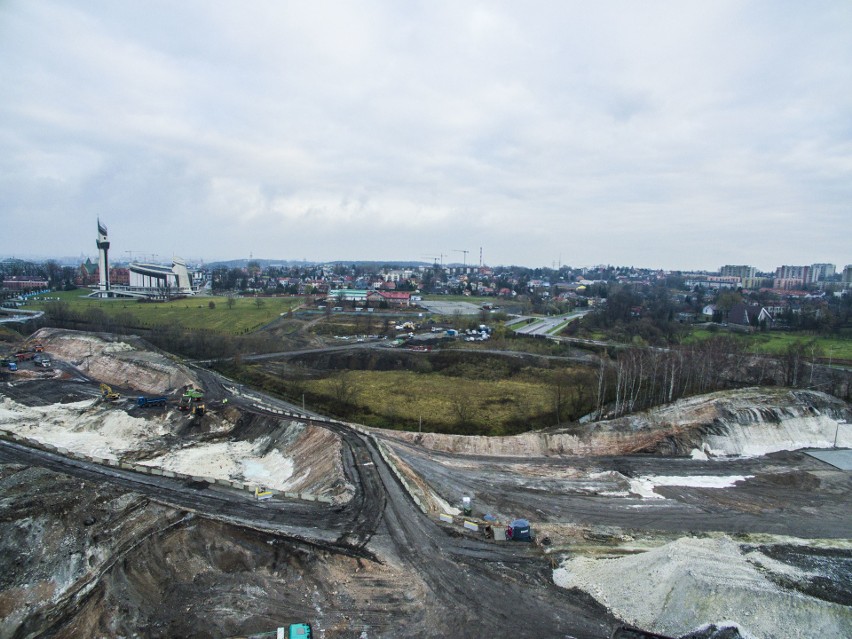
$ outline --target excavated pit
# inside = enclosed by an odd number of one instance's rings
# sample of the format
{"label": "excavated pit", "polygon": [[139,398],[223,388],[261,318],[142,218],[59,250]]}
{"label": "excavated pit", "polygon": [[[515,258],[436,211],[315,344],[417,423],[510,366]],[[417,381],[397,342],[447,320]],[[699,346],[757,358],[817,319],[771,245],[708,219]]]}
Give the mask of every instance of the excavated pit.
{"label": "excavated pit", "polygon": [[[527,629],[543,637],[570,618],[570,637],[609,637],[617,613],[622,619],[672,633],[725,621],[718,607],[703,617],[679,617],[663,600],[638,613],[630,604],[655,598],[623,595],[617,590],[655,582],[654,568],[692,577],[703,554],[682,540],[698,534],[702,539],[736,539],[745,564],[736,568],[754,582],[754,570],[784,594],[777,601],[819,600],[816,608],[800,608],[786,636],[807,636],[810,620],[829,608],[840,623],[849,618],[850,475],[791,449],[830,445],[839,421],[850,419],[849,405],[818,392],[748,389],[693,398],[641,414],[575,428],[498,439],[374,431],[430,514],[422,520],[407,496],[391,499],[390,485],[383,488],[383,520],[368,545],[379,561],[359,560],[286,534],[286,510],[275,533],[202,516],[190,503],[210,492],[205,481],[184,485],[190,501],[157,502],[157,491],[79,477],[12,462],[0,454],[0,637],[234,637],[269,631],[292,622],[310,621],[319,637],[422,637],[494,634],[537,605],[524,619]],[[333,497],[336,503],[309,511],[318,536],[336,513],[352,509],[351,521],[366,521],[343,471],[374,467],[375,461],[344,448],[339,434],[313,424],[252,408],[254,400],[237,396],[226,406],[218,394],[203,417],[98,400],[98,381],[152,393],[166,393],[176,382],[204,384],[204,376],[184,376],[176,362],[130,338],[45,331],[39,336],[52,356],[98,380],[78,382],[72,367],[51,379],[22,376],[0,390],[0,428],[84,453],[97,446],[98,456],[260,483],[259,470],[281,472],[279,487]],[[435,523],[436,514],[457,507],[463,495],[474,495],[476,514],[491,512],[501,517],[525,516],[549,542],[546,550],[474,545],[468,533]],[[565,568],[582,555],[628,558],[644,552],[648,557],[613,565],[614,595],[593,577],[599,570],[577,571],[586,581],[554,586],[543,561]],[[685,610],[697,601],[725,601],[714,582],[692,578],[677,594]],[[784,610],[768,600],[757,609],[768,620]],[[709,625],[689,636],[714,638]],[[738,627],[751,631],[746,608]],[[840,431],[838,444],[849,445],[848,433]],[[340,532],[331,528],[324,539],[335,540]],[[725,573],[724,561],[709,572]]]}
{"label": "excavated pit", "polygon": [[[424,595],[421,580],[388,562],[382,565],[324,552],[275,536],[216,522],[158,505],[135,493],[41,469],[0,462],[0,587],[0,638],[37,637],[226,637],[271,631],[282,625],[309,620],[328,637],[351,637],[353,629],[387,633],[390,629],[389,608],[414,621],[424,617]],[[398,636],[419,636],[421,628]]]}

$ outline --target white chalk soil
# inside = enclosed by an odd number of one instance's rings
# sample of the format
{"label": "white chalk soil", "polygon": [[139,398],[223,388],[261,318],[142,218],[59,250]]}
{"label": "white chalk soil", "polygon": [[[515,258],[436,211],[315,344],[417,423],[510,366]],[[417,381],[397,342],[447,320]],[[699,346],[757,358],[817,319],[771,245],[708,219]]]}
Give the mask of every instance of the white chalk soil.
{"label": "white chalk soil", "polygon": [[708,625],[737,626],[742,636],[758,639],[807,639],[818,637],[825,639],[846,639],[852,630],[852,608],[783,588],[769,578],[773,572],[783,576],[810,577],[796,567],[772,560],[753,550],[747,553],[728,536],[716,538],[683,538],[641,554],[612,558],[577,557],[566,560],[552,573],[555,583],[564,588],[581,590],[589,594],[627,623],[646,630],[672,636],[680,636]]}
{"label": "white chalk soil", "polygon": [[275,449],[263,455],[260,451],[266,447],[266,440],[260,440],[255,442],[242,441],[234,442],[215,442],[170,452],[140,463],[144,465],[165,469],[184,474],[248,482],[281,491],[290,490],[296,482],[292,482],[294,467],[293,460]]}
{"label": "white chalk soil", "polygon": [[418,433],[373,429],[384,437],[407,441],[425,449],[462,454],[497,456],[521,456],[534,457],[558,454],[587,456],[632,454],[644,452],[683,456],[701,460],[717,457],[753,457],[780,451],[810,448],[852,447],[852,429],[837,427],[849,418],[849,404],[822,392],[771,388],[747,388],[719,392],[683,399],[668,405],[620,418],[595,422],[556,431],[542,431],[502,437],[452,435],[437,433]]}
{"label": "white chalk soil", "polygon": [[[122,461],[131,453],[147,452],[157,454],[162,444],[158,439],[171,432],[175,426],[167,414],[162,417],[135,417],[120,409],[91,400],[67,404],[56,404],[32,407],[16,403],[11,399],[0,396],[0,429],[93,458]],[[300,468],[296,477],[294,460],[276,449],[267,452],[267,440],[263,438],[256,441],[194,443],[184,448],[166,452],[148,460],[144,464],[190,475],[255,483],[281,491],[290,490],[310,473],[310,467]]]}

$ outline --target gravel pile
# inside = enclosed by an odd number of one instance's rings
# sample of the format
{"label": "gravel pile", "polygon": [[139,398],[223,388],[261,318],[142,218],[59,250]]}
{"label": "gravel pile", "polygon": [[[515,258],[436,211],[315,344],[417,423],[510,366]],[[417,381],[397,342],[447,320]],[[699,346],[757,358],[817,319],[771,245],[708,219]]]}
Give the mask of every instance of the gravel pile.
{"label": "gravel pile", "polygon": [[[747,557],[738,544],[728,537],[710,539],[685,537],[653,550],[637,555],[605,559],[578,557],[567,560],[553,574],[556,584],[565,588],[576,588],[588,593],[628,623],[650,631],[673,636],[680,636],[711,624],[738,627],[742,636],[758,639],[782,638],[788,639],[820,637],[824,639],[842,639],[850,636],[852,629],[852,608],[781,587],[771,578],[772,562],[757,562],[752,551]],[[786,574],[799,569],[786,564],[783,568]]]}

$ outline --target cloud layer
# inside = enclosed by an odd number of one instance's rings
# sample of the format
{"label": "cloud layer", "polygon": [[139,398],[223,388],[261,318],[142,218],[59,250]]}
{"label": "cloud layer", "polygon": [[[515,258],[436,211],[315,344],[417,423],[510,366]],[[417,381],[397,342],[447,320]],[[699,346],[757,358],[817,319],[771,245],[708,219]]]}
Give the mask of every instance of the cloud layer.
{"label": "cloud layer", "polygon": [[724,263],[746,263],[768,269],[783,263],[852,262],[848,239],[852,200],[852,4],[833,2],[659,2],[405,3],[383,2],[126,3],[81,1],[0,4],[0,73],[4,78],[0,111],[0,254],[94,254],[95,217],[108,223],[114,249],[198,258],[417,259],[445,254],[444,260],[476,261],[481,246],[487,263],[532,265],[613,263],[666,268],[715,268]]}

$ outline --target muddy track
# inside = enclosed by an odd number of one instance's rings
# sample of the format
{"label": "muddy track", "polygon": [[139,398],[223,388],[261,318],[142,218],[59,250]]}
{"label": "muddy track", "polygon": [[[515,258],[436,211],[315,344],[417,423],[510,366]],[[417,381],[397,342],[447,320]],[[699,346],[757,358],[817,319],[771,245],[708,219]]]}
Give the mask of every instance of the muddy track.
{"label": "muddy track", "polygon": [[[377,529],[383,514],[385,503],[385,488],[375,466],[377,462],[373,454],[374,450],[368,443],[366,439],[347,426],[322,419],[312,417],[306,423],[330,430],[340,436],[345,443],[343,451],[343,467],[346,478],[355,488],[355,494],[352,499],[341,511],[342,518],[349,517],[348,521],[342,526],[343,532],[335,542],[339,545],[363,550]],[[241,410],[269,416],[278,416],[272,411],[243,406]],[[267,404],[278,405],[280,409],[294,410],[289,404],[267,399]]]}
{"label": "muddy track", "polygon": [[315,548],[363,559],[376,560],[375,555],[365,547],[337,541],[352,518],[343,508],[332,508],[320,503],[295,500],[254,501],[248,493],[203,484],[199,485],[176,479],[142,474],[74,459],[0,440],[0,460],[9,463],[40,466],[59,472],[98,482],[108,482],[143,495],[155,502],[207,518],[281,536]]}
{"label": "muddy track", "polygon": [[[366,598],[339,605],[335,612],[369,609],[371,636],[417,637],[421,636],[478,637],[520,628],[524,636],[589,638],[608,638],[621,621],[587,596],[555,586],[548,561],[535,546],[519,543],[495,544],[442,527],[422,513],[379,453],[375,439],[344,425],[254,391],[233,396],[232,404],[241,411],[283,420],[282,411],[308,415],[300,420],[340,436],[343,474],[355,491],[350,502],[338,506],[283,498],[259,503],[246,492],[102,466],[6,442],[0,443],[0,462],[42,466],[61,473],[118,485],[151,500],[198,516],[297,542],[313,562],[326,552],[372,561],[356,563],[383,570],[392,566],[410,582],[423,583],[419,622],[410,625],[397,615],[403,595],[388,596],[377,608],[369,608]],[[847,536],[851,489],[849,478],[825,469],[821,462],[793,453],[728,463],[640,456],[596,459],[463,456],[421,450],[415,445],[387,441],[397,455],[442,496],[454,502],[462,493],[475,494],[479,506],[493,503],[525,515],[529,511],[539,522],[571,520],[650,530],[733,530],[774,532]],[[609,469],[622,480],[648,474],[683,473],[755,475],[755,479],[723,494],[698,488],[664,487],[665,500],[646,500],[567,491],[574,466],[590,473]],[[52,627],[61,628],[62,613],[74,614],[85,600],[83,589],[66,597],[67,604],[50,611]],[[230,384],[210,371],[199,372],[211,400],[227,397]],[[134,547],[120,547],[100,578]],[[22,399],[38,400],[39,391],[21,387]],[[520,466],[533,465],[538,473],[523,479]],[[309,611],[308,592],[300,603]],[[821,517],[808,513],[815,506]],[[155,529],[145,539],[155,539]]]}

